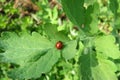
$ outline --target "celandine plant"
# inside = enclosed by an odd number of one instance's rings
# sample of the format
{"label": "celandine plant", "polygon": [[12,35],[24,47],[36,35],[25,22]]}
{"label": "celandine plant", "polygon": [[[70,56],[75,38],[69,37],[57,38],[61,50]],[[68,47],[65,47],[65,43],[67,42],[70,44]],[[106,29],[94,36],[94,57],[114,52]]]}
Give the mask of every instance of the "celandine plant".
{"label": "celandine plant", "polygon": [[64,30],[58,30],[57,27],[58,25],[55,24],[54,21],[50,23],[46,22],[45,21],[43,25],[42,26],[43,33],[41,34],[37,32],[32,32],[31,34],[26,32],[20,32],[17,34],[14,32],[3,32],[1,33],[0,42],[1,53],[0,54],[0,62],[14,64],[14,68],[10,69],[7,74],[9,78],[13,79],[24,80],[30,79],[31,80],[37,79],[44,80],[119,80],[120,72],[120,52],[119,48],[120,40],[120,31],[119,33],[120,27],[120,0],[65,0],[61,0],[62,7],[64,11],[69,19],[75,26],[69,31],[62,29]]}

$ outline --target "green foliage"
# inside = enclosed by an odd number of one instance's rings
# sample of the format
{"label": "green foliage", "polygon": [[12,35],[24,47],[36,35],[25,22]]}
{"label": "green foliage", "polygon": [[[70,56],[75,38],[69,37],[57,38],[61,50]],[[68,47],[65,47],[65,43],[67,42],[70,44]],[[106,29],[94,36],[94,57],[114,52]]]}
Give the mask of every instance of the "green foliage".
{"label": "green foliage", "polygon": [[[73,56],[77,55],[72,53],[76,53],[77,51],[76,46],[77,48],[77,42],[75,41],[70,41],[66,43],[65,46],[67,46],[63,49],[62,54],[65,59],[69,59],[73,58]],[[71,48],[71,46],[72,46],[72,47]],[[69,54],[68,55],[68,53],[69,53]]]}
{"label": "green foliage", "polygon": [[97,32],[98,31],[98,27],[96,27],[98,24],[98,19],[97,19],[99,12],[99,7],[97,3],[96,2],[92,5],[88,6],[86,4],[84,8],[84,0],[78,0],[74,1],[72,0],[69,4],[69,0],[63,1],[65,0],[61,0],[63,5],[63,8],[66,13],[71,21],[76,25],[83,29],[85,32],[86,30],[86,35],[88,31],[89,34],[89,32],[93,34]]}
{"label": "green foliage", "polygon": [[[20,34],[20,38],[17,34],[13,33],[4,33],[0,36],[2,36],[2,38],[0,42],[2,47],[4,48],[5,53],[0,55],[3,56],[4,56],[2,60],[6,62],[7,60],[7,62],[9,61],[13,63],[15,63],[20,65],[27,64],[25,63],[31,61],[32,57],[33,59],[35,55],[36,56],[40,53],[38,52],[42,52],[39,54],[41,55],[47,52],[48,52],[49,49],[53,47],[53,45],[51,45],[50,41],[45,38],[41,37],[38,33],[32,33],[32,35],[26,34],[25,33],[21,35]],[[26,57],[30,56],[29,57],[29,58]],[[36,42],[37,40],[37,44]],[[33,60],[34,62],[34,59]]]}
{"label": "green foliage", "polygon": [[[10,72],[9,71],[10,77],[14,78],[12,79],[17,79],[15,78],[20,79],[27,79],[40,77],[43,73],[45,73],[49,72],[52,67],[58,60],[60,56],[60,52],[58,50],[52,49],[46,52],[41,52],[44,54],[41,56],[40,57],[37,53],[37,56],[33,56],[33,59],[30,59],[30,61],[28,63],[20,65],[22,66],[18,68],[13,70]],[[37,60],[36,57],[39,57]],[[56,52],[55,54],[53,53]]]}
{"label": "green foliage", "polygon": [[117,45],[115,45],[115,38],[111,35],[107,35],[109,36],[100,36],[97,38],[96,38],[95,42],[95,46],[98,53],[101,53],[105,55],[114,59],[116,59],[120,57],[120,53],[119,49]]}
{"label": "green foliage", "polygon": [[[120,0],[61,0],[53,2],[50,2],[50,0],[36,0],[38,1],[31,0],[41,9],[35,13],[29,12],[29,15],[20,16],[22,15],[19,9],[13,7],[13,0],[1,0],[0,3],[0,80],[119,80],[120,78]],[[57,49],[56,44],[60,40],[63,44],[62,49]]]}
{"label": "green foliage", "polygon": [[[115,44],[119,44],[120,43],[115,43],[116,41],[114,37],[116,35],[111,34],[107,35],[99,35],[98,33],[99,27],[105,27],[103,26],[98,26],[98,24],[104,24],[105,22],[100,20],[102,20],[102,17],[99,21],[99,16],[101,16],[100,6],[97,1],[94,1],[90,3],[87,1],[83,2],[85,1],[81,0],[81,4],[80,1],[74,1],[70,3],[69,2],[69,1],[62,0],[63,8],[66,13],[67,14],[69,19],[75,24],[80,27],[85,34],[86,34],[86,38],[84,40],[84,38],[82,39],[84,42],[85,47],[83,51],[83,53],[80,58],[80,70],[81,74],[80,76],[80,80],[117,80],[117,77],[115,73],[117,71],[116,66],[109,58],[114,59],[119,59],[120,55],[119,47]],[[106,2],[110,7],[110,9],[113,14],[110,14],[110,16],[112,15],[113,17],[111,18],[116,19],[118,7],[118,3],[117,0],[113,1],[110,0],[110,3],[107,3],[107,0]],[[92,37],[88,36],[91,34],[95,34],[96,36],[93,35]],[[105,58],[100,57],[99,59],[99,54],[105,57]],[[113,23],[111,19],[111,22],[106,22],[108,23],[106,24],[110,23],[109,24]],[[110,65],[112,66],[111,68],[109,67]],[[103,8],[105,7],[103,6],[102,6]],[[107,14],[105,13],[104,13],[105,15]],[[114,27],[113,24],[112,26]],[[104,2],[103,4],[105,4]],[[119,25],[118,27],[120,27]],[[95,48],[95,52],[94,50]],[[81,7],[83,8],[80,8]],[[83,24],[85,25],[82,25]],[[86,40],[87,39],[89,40]]]}
{"label": "green foliage", "polygon": [[116,15],[117,13],[118,7],[119,5],[117,0],[112,1],[114,0],[110,0],[110,8],[112,12]]}
{"label": "green foliage", "polygon": [[[96,80],[105,80],[103,79],[110,80],[114,80],[112,79],[117,80],[117,78],[114,72],[116,71],[116,67],[114,63],[108,60],[107,60],[100,56],[96,56],[94,51],[90,51],[90,49],[87,54],[83,54],[80,58],[80,69],[81,75],[80,79],[83,80],[93,80],[91,79]],[[109,76],[108,74],[109,72]],[[110,66],[112,67],[109,67]]]}
{"label": "green foliage", "polygon": [[[55,44],[52,44],[47,38],[43,37],[39,34],[35,32],[34,32],[30,35],[27,33],[22,33],[22,34],[18,36],[17,34],[8,32],[9,33],[2,33],[1,35],[0,44],[4,49],[5,52],[0,54],[1,58],[1,61],[4,62],[8,62],[13,63],[19,65],[19,68],[16,69],[11,72],[9,72],[11,77],[17,79],[15,78],[22,79],[26,79],[39,77],[42,73],[45,73],[49,71],[53,65],[57,62],[60,57],[60,51],[56,49]],[[73,51],[69,53],[69,57],[67,56],[69,51],[68,50],[69,46],[73,45],[75,44],[67,44],[63,46],[65,47],[64,48],[62,54],[65,59],[69,59],[74,57],[76,50],[76,43],[73,47],[74,50]],[[67,42],[70,43],[72,42]],[[74,52],[74,56],[73,54]],[[45,67],[46,65],[46,69]],[[35,71],[35,73],[33,72]],[[33,74],[34,73],[34,76]]]}
{"label": "green foliage", "polygon": [[81,26],[83,23],[84,25],[85,20],[84,18],[85,16],[84,12],[85,14],[85,8],[83,7],[84,1],[85,0],[74,0],[76,1],[71,0],[71,2],[68,0],[61,0],[63,7],[64,10],[71,21],[76,25]]}

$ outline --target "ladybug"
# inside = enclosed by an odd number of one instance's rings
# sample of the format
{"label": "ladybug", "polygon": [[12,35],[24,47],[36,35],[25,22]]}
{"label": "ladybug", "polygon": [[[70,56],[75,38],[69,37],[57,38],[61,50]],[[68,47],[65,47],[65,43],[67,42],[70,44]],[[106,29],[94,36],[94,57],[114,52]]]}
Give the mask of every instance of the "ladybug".
{"label": "ladybug", "polygon": [[63,43],[60,41],[58,41],[55,46],[56,46],[57,49],[61,50],[63,47]]}

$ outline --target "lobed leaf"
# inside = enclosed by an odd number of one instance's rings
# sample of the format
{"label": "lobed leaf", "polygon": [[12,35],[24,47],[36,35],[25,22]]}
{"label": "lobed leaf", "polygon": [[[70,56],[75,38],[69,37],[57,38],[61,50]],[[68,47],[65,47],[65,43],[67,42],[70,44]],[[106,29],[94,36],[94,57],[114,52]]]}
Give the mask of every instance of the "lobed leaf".
{"label": "lobed leaf", "polygon": [[62,55],[65,59],[69,59],[73,58],[76,54],[77,50],[76,48],[77,44],[77,41],[75,40],[73,41],[66,42],[65,48],[62,50]]}
{"label": "lobed leaf", "polygon": [[1,58],[1,61],[4,62],[10,63],[14,63],[18,65],[19,65],[19,67],[9,72],[10,73],[9,76],[15,79],[16,78],[21,80],[22,79],[27,79],[40,77],[42,73],[47,73],[53,66],[58,60],[60,57],[60,51],[55,48],[54,44],[53,44],[46,38],[35,32],[34,31],[31,35],[26,33],[22,33],[21,35],[18,35],[14,33],[8,32],[4,32],[6,33],[3,33],[1,38],[0,39],[0,43],[1,47],[3,47],[4,52],[0,54]]}
{"label": "lobed leaf", "polygon": [[45,24],[44,26],[44,30],[47,35],[51,40],[52,41],[56,41],[54,42],[61,41],[65,42],[69,41],[69,39],[66,33],[64,32],[66,31],[59,31],[57,30],[57,26],[55,25],[49,24]]}
{"label": "lobed leaf", "polygon": [[8,33],[4,33],[3,32],[2,37],[0,41],[2,47],[3,46],[5,52],[0,55],[5,56],[2,59],[3,62],[10,62],[15,63],[21,65],[25,64],[26,63],[34,56],[39,54],[39,56],[43,54],[49,50],[49,49],[53,47],[53,46],[49,40],[43,37],[37,33],[32,33],[32,35],[30,35],[26,33],[25,33],[20,36],[16,35],[18,34],[7,32]]}
{"label": "lobed leaf", "polygon": [[110,35],[106,36],[101,36],[97,38],[96,37],[95,43],[96,51],[105,55],[114,59],[116,59],[120,57],[120,54],[119,47],[115,44],[115,40],[114,36]]}
{"label": "lobed leaf", "polygon": [[49,50],[46,54],[46,55],[41,56],[41,58],[34,62],[27,63],[24,65],[18,68],[13,70],[10,72],[9,73],[9,77],[12,77],[14,79],[20,79],[20,80],[25,78],[26,79],[37,78],[41,76],[41,75],[50,71],[53,65],[57,62],[60,57],[60,51],[59,51],[55,49],[53,49]]}
{"label": "lobed leaf", "polygon": [[89,48],[85,48],[85,50],[84,50],[82,55],[81,56],[79,60],[80,68],[80,79],[83,80],[117,80],[117,76],[115,74],[116,69],[117,71],[115,64],[111,61],[101,57],[97,55],[96,54],[96,53]]}
{"label": "lobed leaf", "polygon": [[92,5],[88,6],[88,7],[85,13],[85,19],[86,21],[84,25],[86,30],[92,34],[94,34],[98,32],[98,15],[100,11],[99,6],[100,5],[96,2]]}

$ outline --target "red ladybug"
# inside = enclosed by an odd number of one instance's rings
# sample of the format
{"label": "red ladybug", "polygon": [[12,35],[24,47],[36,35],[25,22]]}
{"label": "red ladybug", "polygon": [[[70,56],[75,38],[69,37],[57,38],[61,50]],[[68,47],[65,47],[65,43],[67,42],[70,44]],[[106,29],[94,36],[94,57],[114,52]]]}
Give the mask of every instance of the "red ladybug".
{"label": "red ladybug", "polygon": [[63,43],[60,41],[59,40],[56,44],[56,48],[60,50],[63,48]]}

